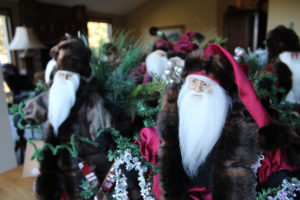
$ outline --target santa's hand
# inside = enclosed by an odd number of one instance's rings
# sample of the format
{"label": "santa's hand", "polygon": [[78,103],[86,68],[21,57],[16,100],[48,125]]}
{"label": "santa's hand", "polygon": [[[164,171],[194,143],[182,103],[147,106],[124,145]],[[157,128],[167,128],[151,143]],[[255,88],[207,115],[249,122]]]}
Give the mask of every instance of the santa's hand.
{"label": "santa's hand", "polygon": [[173,146],[174,145],[178,145],[178,111],[177,102],[179,86],[177,85],[173,85],[172,87],[167,90],[162,101],[162,106],[157,118],[157,127],[158,133],[161,139],[164,143],[164,144]]}
{"label": "santa's hand", "polygon": [[37,124],[37,125],[41,124],[47,120],[48,108],[47,109],[48,103],[48,92],[44,92],[33,98],[28,101],[23,109],[24,114],[27,121],[32,124]]}

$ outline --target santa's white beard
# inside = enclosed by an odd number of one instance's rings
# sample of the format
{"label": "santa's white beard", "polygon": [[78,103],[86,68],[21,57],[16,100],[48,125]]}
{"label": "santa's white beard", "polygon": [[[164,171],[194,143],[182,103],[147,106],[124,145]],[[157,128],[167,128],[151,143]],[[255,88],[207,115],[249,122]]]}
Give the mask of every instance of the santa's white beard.
{"label": "santa's white beard", "polygon": [[167,67],[167,65],[168,61],[166,52],[165,52],[161,50],[156,50],[148,55],[145,62],[146,62],[146,65],[147,71],[152,78],[152,74],[157,74],[159,78],[164,78],[164,71]]}
{"label": "santa's white beard", "polygon": [[[198,93],[192,90],[189,90],[186,82],[180,91],[178,99],[179,117],[179,140],[183,166],[185,171],[189,177],[195,177],[199,167],[205,160],[218,140],[220,136],[227,117],[228,110],[231,104],[230,98],[226,93],[224,89],[215,82],[210,80],[213,84],[213,93]],[[200,97],[194,94],[201,95]]]}
{"label": "santa's white beard", "polygon": [[[71,108],[74,106],[76,99],[76,92],[79,86],[80,82],[80,76],[79,74],[67,71],[57,71],[55,74],[52,85],[49,92],[48,118],[50,122],[53,127],[55,135],[59,134],[58,133],[58,129],[62,123],[66,120],[70,113]],[[67,79],[65,78],[63,77],[67,77]]]}

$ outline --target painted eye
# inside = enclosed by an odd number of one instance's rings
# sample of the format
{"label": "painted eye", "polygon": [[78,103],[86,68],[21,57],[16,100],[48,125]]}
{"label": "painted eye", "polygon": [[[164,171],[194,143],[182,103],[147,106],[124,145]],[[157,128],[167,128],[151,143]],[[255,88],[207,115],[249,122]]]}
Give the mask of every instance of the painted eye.
{"label": "painted eye", "polygon": [[208,83],[204,82],[202,82],[202,86],[204,87],[208,87],[209,86]]}
{"label": "painted eye", "polygon": [[194,84],[198,83],[197,82],[197,79],[193,79],[192,82]]}

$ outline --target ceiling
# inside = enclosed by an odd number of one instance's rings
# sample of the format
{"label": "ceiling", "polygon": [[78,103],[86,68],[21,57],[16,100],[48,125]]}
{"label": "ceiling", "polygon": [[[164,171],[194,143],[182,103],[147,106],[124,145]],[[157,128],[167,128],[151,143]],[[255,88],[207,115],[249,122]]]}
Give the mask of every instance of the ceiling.
{"label": "ceiling", "polygon": [[[129,13],[141,5],[150,0],[37,0],[38,2],[42,2],[46,3],[53,4],[68,6],[81,5],[85,5],[88,11],[92,11],[109,14],[118,15],[125,15]],[[19,0],[7,0],[6,1],[16,2]]]}
{"label": "ceiling", "polygon": [[36,1],[43,2],[61,5],[69,6],[80,5],[85,5],[88,11],[92,11],[104,13],[108,14],[121,15],[125,15],[129,13],[147,1],[148,0],[38,0]]}

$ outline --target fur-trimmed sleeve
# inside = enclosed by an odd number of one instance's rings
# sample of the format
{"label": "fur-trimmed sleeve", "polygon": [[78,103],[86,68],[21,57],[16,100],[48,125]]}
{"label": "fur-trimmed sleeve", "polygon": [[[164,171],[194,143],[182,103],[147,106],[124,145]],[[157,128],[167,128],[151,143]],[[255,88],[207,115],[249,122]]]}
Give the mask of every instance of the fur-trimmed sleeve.
{"label": "fur-trimmed sleeve", "polygon": [[187,198],[187,178],[184,172],[181,160],[181,155],[179,146],[178,133],[178,111],[177,104],[178,92],[180,88],[180,85],[174,85],[167,90],[163,99],[161,109],[158,115],[157,126],[157,130],[160,137],[162,143],[159,149],[159,168],[160,186],[162,190],[162,195],[161,199],[168,200],[182,200]]}
{"label": "fur-trimmed sleeve", "polygon": [[157,127],[158,133],[163,143],[165,143],[169,145],[178,145],[178,112],[177,101],[179,89],[180,85],[176,84],[167,89],[162,101],[162,104],[160,112],[158,113],[157,122]]}

